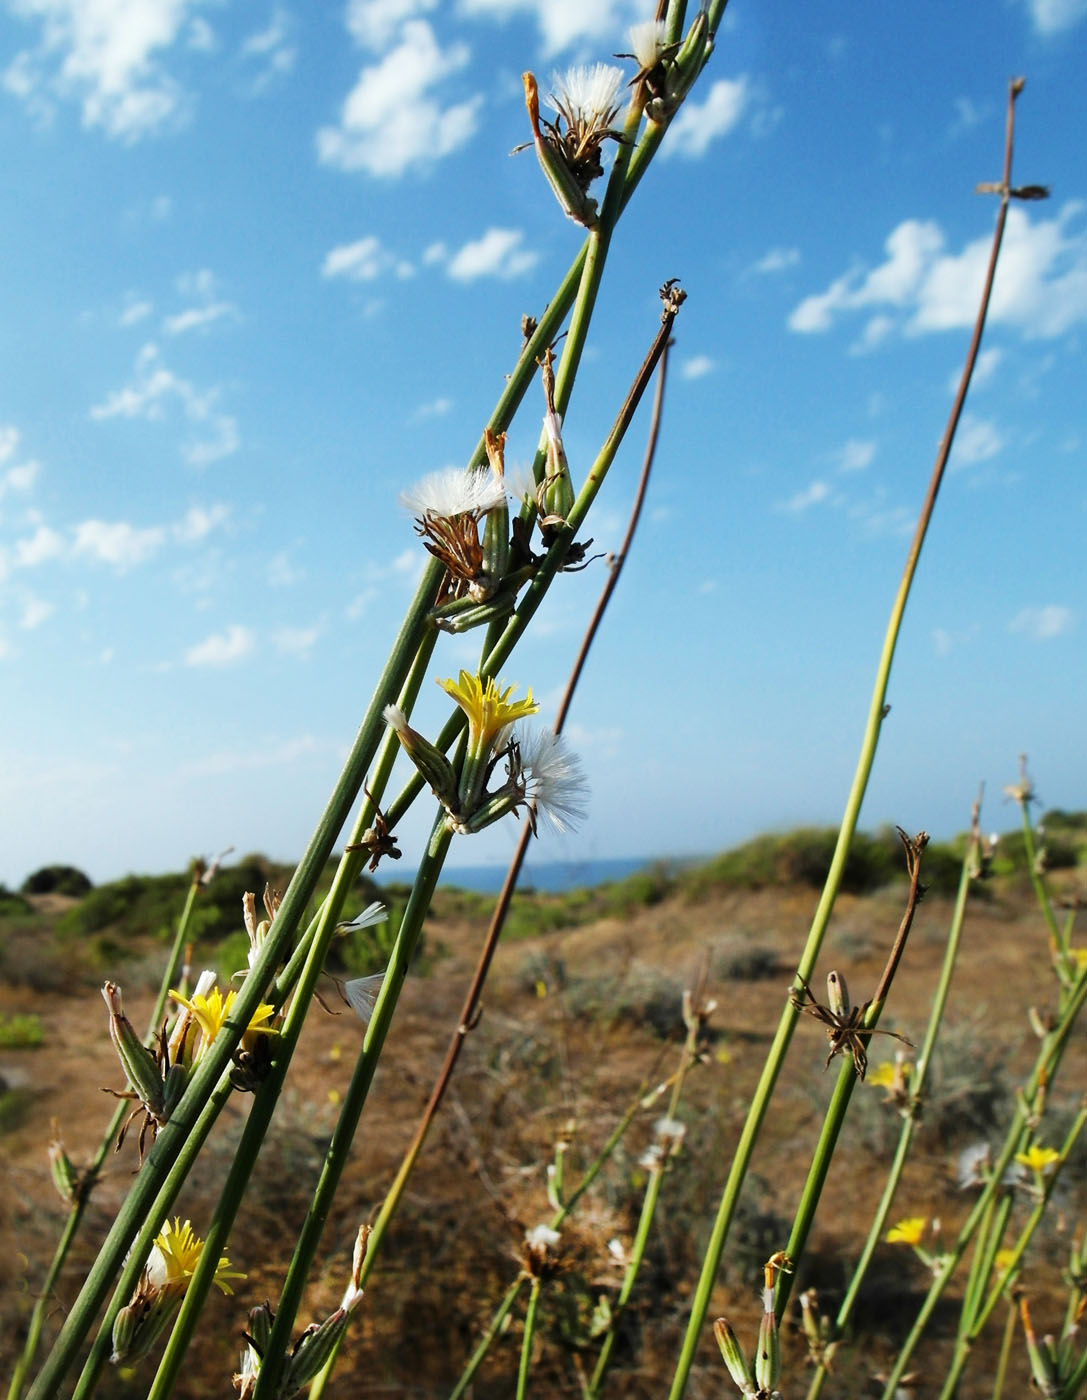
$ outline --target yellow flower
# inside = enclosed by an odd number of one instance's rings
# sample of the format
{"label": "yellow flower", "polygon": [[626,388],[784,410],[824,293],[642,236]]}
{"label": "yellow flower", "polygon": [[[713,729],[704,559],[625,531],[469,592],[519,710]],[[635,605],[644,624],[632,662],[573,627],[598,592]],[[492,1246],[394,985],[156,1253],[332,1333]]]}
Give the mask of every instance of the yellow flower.
{"label": "yellow flower", "polygon": [[998,1251],[994,1261],[996,1270],[1000,1273],[1006,1273],[1011,1265],[1015,1255],[1015,1250],[1009,1248],[1005,1248]]}
{"label": "yellow flower", "polygon": [[1069,949],[1069,952],[1078,970],[1082,972],[1087,965],[1087,946],[1077,946]]}
{"label": "yellow flower", "polygon": [[[144,1272],[147,1286],[167,1294],[183,1294],[200,1260],[205,1242],[195,1235],[189,1221],[182,1222],[176,1217],[173,1222],[167,1221],[154,1241]],[[217,1262],[214,1281],[225,1294],[233,1293],[227,1279],[243,1279],[245,1274],[230,1270],[228,1258],[224,1254]]]}
{"label": "yellow flower", "polygon": [[500,691],[494,679],[489,677],[484,684],[479,676],[462,669],[456,682],[451,679],[439,680],[438,684],[450,695],[467,716],[469,725],[469,753],[476,753],[489,748],[500,731],[517,720],[536,713],[539,707],[529,690],[525,699],[512,702],[508,699],[516,687],[512,686]]}
{"label": "yellow flower", "polygon": [[912,1217],[901,1220],[887,1232],[885,1238],[887,1243],[916,1246],[920,1243],[927,1223],[925,1217]]}
{"label": "yellow flower", "polygon": [[1060,1159],[1060,1153],[1054,1149],[1043,1147],[1039,1145],[1033,1145],[1025,1152],[1015,1154],[1015,1160],[1036,1174],[1042,1175]]}
{"label": "yellow flower", "polygon": [[895,1065],[890,1061],[883,1061],[875,1069],[870,1071],[866,1081],[870,1086],[890,1088],[895,1085],[896,1079]]}
{"label": "yellow flower", "polygon": [[[229,1015],[237,996],[236,991],[230,989],[224,999],[218,987],[214,987],[208,994],[195,994],[191,1000],[175,990],[170,990],[170,996],[190,1011],[200,1026],[203,1036],[201,1051],[213,1041]],[[275,1013],[275,1009],[270,1003],[260,1003],[247,1027],[243,1039],[259,1034],[275,1035],[279,1032],[273,1027],[265,1024]]]}

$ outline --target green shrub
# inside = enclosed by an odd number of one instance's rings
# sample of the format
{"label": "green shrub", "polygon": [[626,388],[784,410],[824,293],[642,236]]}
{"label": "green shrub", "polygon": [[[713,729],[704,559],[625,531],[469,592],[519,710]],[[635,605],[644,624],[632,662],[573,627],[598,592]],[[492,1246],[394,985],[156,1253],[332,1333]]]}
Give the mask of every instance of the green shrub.
{"label": "green shrub", "polygon": [[14,1014],[9,1016],[0,1015],[0,1049],[36,1048],[43,1043],[44,1035],[40,1017],[32,1014]]}
{"label": "green shrub", "polygon": [[93,887],[91,880],[79,869],[73,866],[57,864],[40,868],[27,877],[22,886],[22,893],[37,895],[54,893],[82,899]]}
{"label": "green shrub", "polygon": [[16,917],[32,913],[32,909],[28,901],[18,894],[11,891],[4,885],[0,883],[0,918],[7,918]]}

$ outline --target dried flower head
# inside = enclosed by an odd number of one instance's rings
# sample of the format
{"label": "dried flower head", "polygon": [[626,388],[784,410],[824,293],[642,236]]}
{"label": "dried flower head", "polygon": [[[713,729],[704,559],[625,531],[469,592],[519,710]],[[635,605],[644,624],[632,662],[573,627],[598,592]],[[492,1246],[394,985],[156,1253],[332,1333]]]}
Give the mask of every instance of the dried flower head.
{"label": "dried flower head", "polygon": [[500,581],[486,567],[485,551],[480,539],[479,523],[483,517],[506,503],[506,489],[502,475],[489,466],[463,472],[456,468],[448,468],[431,474],[400,496],[401,503],[416,515],[416,532],[423,537],[426,549],[445,565],[449,576],[438,602],[467,596],[476,602],[484,602],[494,594]]}

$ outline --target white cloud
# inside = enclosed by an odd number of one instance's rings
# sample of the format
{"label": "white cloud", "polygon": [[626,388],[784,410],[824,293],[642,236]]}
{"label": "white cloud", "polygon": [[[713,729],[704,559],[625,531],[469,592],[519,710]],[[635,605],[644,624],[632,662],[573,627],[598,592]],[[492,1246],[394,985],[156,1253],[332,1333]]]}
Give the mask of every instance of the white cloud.
{"label": "white cloud", "polygon": [[1026,0],[1031,19],[1037,31],[1045,35],[1054,35],[1072,27],[1087,17],[1087,0]]}
{"label": "white cloud", "polygon": [[734,129],[747,109],[751,97],[750,84],[746,74],[735,80],[719,79],[709,88],[705,101],[699,104],[688,99],[673,119],[664,140],[662,154],[679,155],[692,160],[703,156],[711,143]]}
{"label": "white cloud", "polygon": [[[938,330],[968,328],[974,323],[992,242],[988,235],[970,243],[960,253],[945,252],[945,237],[936,222],[907,219],[893,230],[885,244],[886,260],[871,271],[857,266],[834,280],[826,290],[801,300],[788,319],[789,328],[804,333],[827,331],[846,313],[871,308],[878,311],[864,332],[862,343],[871,345],[894,329],[910,335]],[[1017,326],[1027,338],[1053,338],[1087,319],[1087,232],[1074,227],[1087,208],[1081,201],[1067,203],[1054,219],[1032,218],[1024,208],[1014,205],[1010,209],[989,314],[990,322]]]}
{"label": "white cloud", "polygon": [[59,533],[45,525],[39,525],[32,536],[15,542],[15,561],[21,567],[34,567],[62,555],[64,551],[64,541]]}
{"label": "white cloud", "polygon": [[174,538],[183,543],[193,544],[201,541],[229,517],[230,507],[220,503],[208,508],[196,506],[190,508],[181,522],[173,527]]}
{"label": "white cloud", "polygon": [[844,472],[852,472],[864,470],[870,465],[875,456],[877,444],[872,440],[849,439],[835,455],[839,471]]}
{"label": "white cloud", "polygon": [[222,301],[199,307],[190,308],[164,319],[162,328],[165,333],[172,336],[179,335],[191,330],[203,330],[222,318],[238,319],[239,314],[236,307],[230,302]]}
{"label": "white cloud", "polygon": [[799,250],[794,247],[776,247],[771,249],[750,268],[752,272],[763,275],[772,274],[785,270],[799,264],[801,256]]}
{"label": "white cloud", "polygon": [[0,425],[0,465],[8,460],[14,453],[18,445],[20,438],[19,430],[12,425]]}
{"label": "white cloud", "polygon": [[364,67],[343,104],[338,126],[321,128],[317,134],[317,148],[320,161],[346,171],[365,171],[374,176],[396,177],[413,166],[424,166],[453,152],[468,141],[475,131],[477,114],[483,100],[479,95],[443,108],[430,91],[451,74],[465,67],[470,57],[468,46],[459,42],[442,51],[428,22],[413,18],[402,25],[401,42],[373,66]]}
{"label": "white cloud", "polygon": [[645,16],[645,6],[634,0],[461,0],[460,10],[469,15],[484,16],[503,21],[516,12],[533,16],[539,28],[547,57],[551,56],[585,39],[611,40],[622,33],[626,25]]}
{"label": "white cloud", "polygon": [[679,373],[683,379],[694,380],[705,376],[713,371],[717,363],[709,356],[703,354],[690,357],[683,362]]}
{"label": "white cloud", "polygon": [[327,253],[320,272],[324,278],[342,277],[355,281],[371,281],[391,271],[401,278],[413,276],[415,270],[410,263],[402,259],[383,247],[379,238],[372,234],[351,243],[336,246]]}
{"label": "white cloud", "polygon": [[19,626],[25,630],[33,630],[50,617],[55,610],[55,605],[31,595],[24,600]]}
{"label": "white cloud", "polygon": [[1009,623],[1009,631],[1024,633],[1032,641],[1049,640],[1072,630],[1075,623],[1075,615],[1071,609],[1062,605],[1051,604],[1042,606],[1028,606],[1021,609]]}
{"label": "white cloud", "polygon": [[478,239],[467,243],[450,257],[446,270],[449,277],[459,281],[471,281],[484,276],[493,276],[507,281],[530,271],[538,262],[538,254],[521,246],[524,236],[523,230],[490,228]]}
{"label": "white cloud", "polygon": [[828,484],[821,480],[815,480],[809,486],[798,492],[788,500],[782,503],[781,508],[792,513],[800,513],[815,505],[822,503],[829,497],[830,491]]}
{"label": "white cloud", "polygon": [[1001,451],[1004,445],[1004,439],[991,421],[978,418],[968,413],[964,413],[956,433],[952,450],[951,460],[953,467],[971,465],[991,459]]}
{"label": "white cloud", "polygon": [[253,651],[256,639],[250,629],[238,624],[232,624],[224,632],[211,635],[203,641],[188,649],[184,656],[185,664],[190,667],[216,667],[233,665],[241,661]]}
{"label": "white cloud", "polygon": [[280,551],[267,560],[266,573],[266,578],[270,587],[287,587],[299,581],[305,577],[305,571],[292,563],[286,551]]}
{"label": "white cloud", "polygon": [[[1003,351],[997,347],[990,347],[979,352],[970,383],[971,391],[979,389],[991,380],[1003,358]],[[948,393],[956,394],[961,380],[962,372],[961,367],[951,372],[948,381]]]}
{"label": "white cloud", "polygon": [[301,659],[306,658],[321,635],[323,628],[319,625],[306,628],[289,626],[278,629],[273,635],[273,642],[279,652]]}
{"label": "white cloud", "polygon": [[73,552],[77,556],[85,556],[97,562],[106,563],[123,572],[143,562],[157,552],[167,537],[165,529],[159,526],[138,528],[125,521],[109,522],[92,519],[81,523],[74,528]]}
{"label": "white cloud", "polygon": [[119,325],[124,328],[137,324],[151,314],[154,308],[152,301],[139,299],[130,301],[126,306],[119,319]]}
{"label": "white cloud", "polygon": [[91,406],[91,418],[100,421],[118,417],[151,421],[162,421],[170,404],[178,404],[185,420],[200,431],[180,447],[182,455],[192,466],[203,467],[236,451],[240,443],[236,420],[217,408],[219,393],[217,388],[199,392],[191,382],[177,375],[162,362],[157,346],[150,342],[142,348],[137,357],[132,381],[121,389],[112,391],[102,403]]}
{"label": "white cloud", "polygon": [[0,500],[9,492],[25,493],[30,491],[40,469],[40,464],[35,460],[30,460],[12,467],[0,474]]}
{"label": "white cloud", "polygon": [[109,136],[130,142],[158,129],[183,112],[185,97],[179,85],[162,67],[158,57],[178,42],[190,13],[200,0],[18,0],[15,13],[27,20],[40,22],[41,36],[36,48],[18,53],[4,76],[5,86],[40,114],[55,96],[80,102],[84,127],[101,129]]}
{"label": "white cloud", "polygon": [[949,655],[953,648],[954,640],[951,634],[943,628],[933,628],[932,637],[934,649],[937,656],[942,657]]}
{"label": "white cloud", "polygon": [[404,21],[436,8],[437,0],[349,0],[345,21],[349,32],[360,45],[377,52],[386,49]]}
{"label": "white cloud", "polygon": [[453,406],[453,400],[447,397],[441,396],[419,406],[413,415],[414,421],[424,421],[428,419],[444,416],[450,412]]}
{"label": "white cloud", "polygon": [[288,12],[278,4],[268,24],[264,29],[252,33],[243,43],[240,50],[243,61],[251,61],[259,66],[249,85],[249,95],[254,96],[260,95],[278,78],[284,76],[293,69],[297,56],[296,47],[290,41],[292,22]]}

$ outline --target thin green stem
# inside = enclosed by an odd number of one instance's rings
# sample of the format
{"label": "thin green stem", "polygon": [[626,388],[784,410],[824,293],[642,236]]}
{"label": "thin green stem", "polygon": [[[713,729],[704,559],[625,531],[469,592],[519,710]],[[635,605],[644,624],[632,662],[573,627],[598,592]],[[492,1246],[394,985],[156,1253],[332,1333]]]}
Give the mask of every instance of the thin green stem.
{"label": "thin green stem", "polygon": [[526,1312],[516,1392],[516,1400],[524,1400],[528,1392],[528,1381],[530,1372],[532,1347],[534,1338],[536,1317],[541,1287],[540,1277],[533,1276]]}
{"label": "thin green stem", "polygon": [[[46,1309],[82,1219],[87,1203],[107,1154],[113,1146],[124,1118],[130,1110],[128,1101],[118,1102],[93,1159],[85,1173],[77,1199],[73,1202],[30,1319],[26,1340],[13,1374],[8,1393],[8,1400],[18,1400],[38,1347]],[[160,983],[144,1040],[145,1044],[150,1045],[163,1017],[169,991],[175,980],[182,958],[197,894],[201,887],[201,880],[195,869],[193,875]]]}
{"label": "thin green stem", "polygon": [[118,1313],[131,1297],[154,1242],[171,1207],[216,1120],[232,1093],[232,1088],[225,1074],[204,1105],[162,1185],[137,1233],[72,1396],[72,1400],[85,1400],[93,1393],[102,1369],[111,1351],[113,1325]]}
{"label": "thin green stem", "polygon": [[1018,1314],[1015,1302],[1009,1300],[1008,1311],[995,1373],[992,1400],[1002,1400],[1004,1385],[1007,1374]]}
{"label": "thin green stem", "polygon": [[1087,974],[1087,970],[1078,977],[1057,1026],[1043,1040],[1027,1086],[1018,1100],[1016,1110],[1001,1149],[989,1169],[989,1178],[963,1224],[953,1246],[945,1256],[943,1265],[933,1281],[911,1330],[900,1350],[884,1387],[883,1400],[894,1400],[896,1389],[923,1334],[930,1317],[968,1245],[979,1228],[995,1196],[1004,1190],[1003,1180],[1017,1151],[1024,1151],[1032,1135],[1029,1124],[1042,1086],[1050,1091],[1080,1011],[1087,1000]]}
{"label": "thin green stem", "polygon": [[[929,1068],[942,1023],[965,922],[966,907],[980,848],[979,803],[975,803],[972,824],[972,836],[963,864],[944,957],[924,1039],[910,1079],[910,1104],[903,1111],[903,1120],[891,1165],[872,1221],[848,1287],[825,1340],[827,1348],[844,1335],[876,1249],[882,1238],[916,1130],[920,1108],[923,1101]],[[806,1400],[819,1400],[829,1373],[827,1363],[822,1359],[816,1363]]]}
{"label": "thin green stem", "polygon": [[284,1359],[305,1284],[332,1202],[333,1196],[347,1162],[350,1149],[392,1018],[452,836],[444,811],[440,809],[407,906],[363,1044],[303,1227],[299,1236],[276,1311],[274,1327],[262,1359],[254,1400],[265,1400],[276,1395]]}
{"label": "thin green stem", "polygon": [[[944,433],[893,606],[880,657],[860,754],[827,878],[798,966],[798,975],[810,981],[836,899],[870,775],[882,725],[887,714],[886,693],[904,613],[981,344],[1007,212],[1007,197],[1001,200],[980,306],[959,386]],[[750,1163],[800,1012],[788,1002],[782,1013],[749,1110],[723,1192],[694,1296],[688,1325],[668,1400],[679,1400],[685,1392],[733,1216]],[[1004,189],[1010,184],[1012,116],[1017,87],[1009,94],[1009,117],[1006,137]]]}

